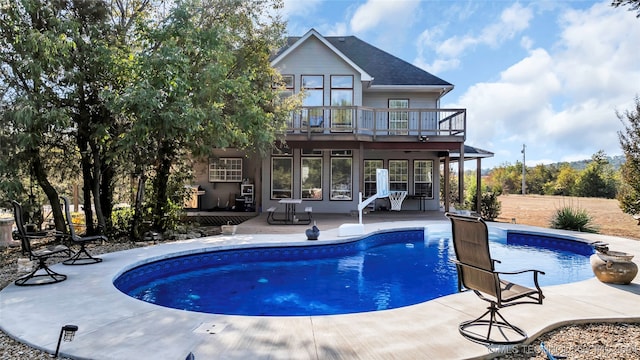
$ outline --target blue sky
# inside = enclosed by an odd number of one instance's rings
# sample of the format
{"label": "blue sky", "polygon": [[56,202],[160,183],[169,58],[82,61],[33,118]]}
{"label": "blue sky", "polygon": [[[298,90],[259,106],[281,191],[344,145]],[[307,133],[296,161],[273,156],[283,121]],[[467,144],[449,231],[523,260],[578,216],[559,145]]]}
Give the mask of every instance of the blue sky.
{"label": "blue sky", "polygon": [[[640,95],[640,20],[626,8],[612,8],[609,1],[539,1],[369,0],[353,1],[331,0],[286,0],[282,15],[288,23],[287,30],[289,36],[302,36],[312,27],[325,36],[354,35],[453,84],[456,88],[442,99],[441,108],[467,108],[467,144],[494,152],[495,158],[483,160],[482,167],[487,168],[522,161],[522,146],[526,143],[526,166],[587,159],[601,149],[611,156],[622,154],[616,133],[624,128],[615,113],[634,109],[634,98]],[[475,168],[475,162],[468,162],[464,168]]]}

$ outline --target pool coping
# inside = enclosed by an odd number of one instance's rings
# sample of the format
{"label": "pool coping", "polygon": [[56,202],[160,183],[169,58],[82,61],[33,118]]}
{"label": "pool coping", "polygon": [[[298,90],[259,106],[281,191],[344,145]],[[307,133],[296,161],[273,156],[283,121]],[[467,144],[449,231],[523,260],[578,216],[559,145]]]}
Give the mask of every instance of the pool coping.
{"label": "pool coping", "polygon": [[[125,358],[148,359],[184,359],[190,351],[199,359],[223,358],[228,359],[317,359],[334,358],[367,359],[373,358],[424,359],[457,359],[490,358],[500,354],[463,338],[457,331],[457,324],[480,314],[486,305],[472,293],[461,293],[402,308],[368,313],[317,316],[259,317],[206,314],[165,308],[133,299],[117,290],[111,282],[124,271],[151,258],[165,258],[177,252],[201,252],[203,248],[218,249],[258,245],[315,244],[350,241],[359,237],[339,238],[337,229],[322,230],[321,241],[307,241],[303,234],[252,234],[222,235],[163,244],[102,255],[103,263],[86,266],[53,265],[57,269],[69,276],[66,282],[39,287],[18,287],[12,284],[0,291],[0,328],[9,335],[38,349],[54,353],[60,327],[65,324],[78,324],[79,330],[74,341],[61,345],[61,354],[78,359],[120,359]],[[532,339],[549,330],[566,324],[596,321],[617,321],[640,322],[640,281],[638,275],[630,285],[614,285],[601,283],[596,278],[569,284],[544,287],[545,301],[543,305],[524,305],[501,310],[506,318],[524,328]],[[522,225],[489,223],[489,229],[508,230],[565,236],[589,242],[601,241],[609,244],[612,250],[640,254],[640,242],[611,236],[557,231]],[[427,226],[449,226],[448,221],[425,220],[365,224],[365,234],[397,228],[423,228]]]}

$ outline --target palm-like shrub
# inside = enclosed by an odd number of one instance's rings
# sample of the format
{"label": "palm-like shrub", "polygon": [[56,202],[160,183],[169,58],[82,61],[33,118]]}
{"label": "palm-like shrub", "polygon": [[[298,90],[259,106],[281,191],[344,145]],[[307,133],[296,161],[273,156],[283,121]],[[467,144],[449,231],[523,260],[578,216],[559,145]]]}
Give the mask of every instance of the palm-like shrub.
{"label": "palm-like shrub", "polygon": [[572,206],[564,206],[564,207],[557,209],[553,217],[552,216],[550,227],[554,229],[559,229],[593,233],[597,233],[598,231],[597,227],[592,224],[593,219],[592,218],[585,209],[570,207]]}

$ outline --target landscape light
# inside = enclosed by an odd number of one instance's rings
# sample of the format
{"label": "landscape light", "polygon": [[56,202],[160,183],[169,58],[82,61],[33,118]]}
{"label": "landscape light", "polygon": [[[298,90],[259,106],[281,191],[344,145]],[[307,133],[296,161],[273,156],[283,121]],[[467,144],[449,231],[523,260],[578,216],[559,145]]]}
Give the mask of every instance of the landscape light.
{"label": "landscape light", "polygon": [[78,329],[78,327],[79,326],[67,324],[69,325],[65,325],[61,328],[59,337],[55,353],[53,357],[57,358],[59,353],[60,346],[62,341],[68,342],[72,341]]}

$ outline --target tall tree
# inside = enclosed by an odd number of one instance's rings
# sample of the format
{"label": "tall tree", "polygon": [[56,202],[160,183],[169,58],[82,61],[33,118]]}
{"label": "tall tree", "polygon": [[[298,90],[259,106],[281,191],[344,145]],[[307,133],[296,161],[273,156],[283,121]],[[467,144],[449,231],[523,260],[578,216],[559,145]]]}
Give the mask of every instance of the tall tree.
{"label": "tall tree", "polygon": [[560,167],[558,174],[556,178],[555,185],[553,189],[553,194],[567,196],[576,194],[574,188],[575,188],[576,180],[578,177],[578,171],[571,167],[568,163],[563,163]]}
{"label": "tall tree", "polygon": [[[81,174],[83,186],[85,217],[89,232],[93,231],[94,209],[99,229],[108,227],[115,170],[119,157],[114,154],[113,142],[124,130],[107,105],[104,93],[118,91],[127,77],[118,73],[129,46],[127,37],[132,24],[150,3],[146,0],[123,0],[110,3],[100,0],[43,1],[39,0],[8,0],[9,5],[0,9],[1,32],[2,82],[7,85],[2,99],[8,121],[3,123],[5,129],[29,140],[17,142],[16,154],[11,158],[13,162],[30,164],[30,171],[46,194],[51,204],[58,204],[58,196],[46,167],[56,162],[60,154],[68,155],[56,167],[56,173],[69,169]],[[54,206],[54,217],[58,227],[62,222],[62,213]],[[60,152],[51,152],[46,142],[59,148]]]}
{"label": "tall tree", "polygon": [[[141,24],[140,32],[146,45],[136,57],[136,73],[135,85],[129,88],[119,100],[124,113],[135,120],[121,143],[132,154],[145,154],[137,158],[136,167],[140,181],[152,176],[153,200],[152,208],[154,228],[164,230],[163,217],[170,205],[170,188],[172,171],[176,165],[194,157],[209,156],[214,148],[249,148],[263,153],[271,147],[291,108],[281,104],[277,93],[273,91],[273,82],[278,76],[270,65],[269,56],[281,43],[284,25],[279,19],[270,16],[270,9],[281,6],[280,1],[249,1],[182,0],[170,9],[166,18],[156,24]],[[142,181],[137,188],[142,192],[146,188]],[[139,203],[143,197],[140,193],[137,197]],[[138,202],[135,209],[141,210]]]}
{"label": "tall tree", "polygon": [[618,135],[621,147],[625,155],[626,160],[621,169],[623,186],[618,197],[621,209],[626,213],[633,214],[640,214],[640,99],[636,95],[635,102],[635,109],[621,113],[617,111],[617,116],[624,125],[624,132],[619,130]]}
{"label": "tall tree", "polygon": [[590,197],[613,198],[616,196],[616,188],[617,188],[611,167],[604,152],[601,150],[592,156],[592,160],[583,171],[580,172],[577,178],[575,186],[575,196]]}
{"label": "tall tree", "polygon": [[539,164],[531,168],[528,168],[526,174],[526,187],[527,193],[532,194],[538,194],[542,195],[545,194],[545,185],[552,181],[554,177],[554,173],[553,172],[554,168],[540,164]]}
{"label": "tall tree", "polygon": [[[2,86],[2,128],[3,136],[7,135],[13,138],[8,158],[3,159],[2,180],[9,180],[6,176],[13,171],[13,175],[29,174],[41,187],[51,204],[58,204],[58,192],[51,183],[49,175],[51,164],[48,160],[51,153],[61,154],[54,148],[61,148],[66,143],[64,135],[70,123],[70,114],[64,110],[62,102],[69,87],[59,81],[65,77],[65,62],[73,50],[73,44],[60,34],[68,24],[60,20],[60,15],[64,10],[59,4],[43,3],[37,0],[10,0],[0,8],[0,82]],[[63,226],[62,213],[58,205],[52,207],[56,225],[60,230]],[[15,186],[15,180],[12,187],[14,191],[20,191],[22,186]]]}

